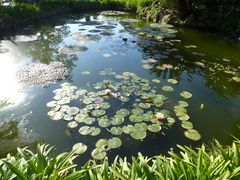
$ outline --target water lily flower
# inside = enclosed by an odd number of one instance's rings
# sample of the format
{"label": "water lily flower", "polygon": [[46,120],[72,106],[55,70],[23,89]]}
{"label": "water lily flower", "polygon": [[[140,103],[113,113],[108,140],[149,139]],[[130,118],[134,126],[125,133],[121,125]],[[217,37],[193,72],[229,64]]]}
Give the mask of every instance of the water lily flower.
{"label": "water lily flower", "polygon": [[110,89],[106,89],[105,92],[106,94],[111,93],[111,90]]}
{"label": "water lily flower", "polygon": [[155,115],[155,116],[158,120],[162,120],[166,118],[165,117],[163,113],[159,112],[158,111]]}

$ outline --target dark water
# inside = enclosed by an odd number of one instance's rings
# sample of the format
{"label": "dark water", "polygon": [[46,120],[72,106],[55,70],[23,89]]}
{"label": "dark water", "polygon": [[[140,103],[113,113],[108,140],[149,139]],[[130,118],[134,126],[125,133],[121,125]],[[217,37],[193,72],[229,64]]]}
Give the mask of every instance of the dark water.
{"label": "dark water", "polygon": [[[45,104],[51,100],[54,95],[52,91],[60,87],[61,82],[69,82],[75,86],[85,88],[105,78],[98,73],[105,68],[111,68],[115,72],[120,74],[126,71],[133,72],[146,79],[158,79],[162,82],[158,84],[149,83],[168,97],[172,108],[178,100],[183,100],[178,94],[184,90],[192,92],[193,98],[185,100],[189,103],[188,112],[195,129],[202,135],[201,140],[196,142],[188,139],[184,136],[184,130],[177,119],[175,124],[170,128],[164,129],[158,133],[148,133],[146,138],[142,141],[135,140],[124,134],[120,136],[123,144],[120,148],[108,152],[108,158],[113,159],[116,155],[130,157],[139,153],[150,156],[160,154],[166,154],[169,149],[176,146],[176,144],[196,146],[203,142],[207,143],[215,137],[223,144],[230,144],[233,139],[230,134],[239,137],[240,109],[240,83],[233,81],[232,77],[240,75],[240,42],[233,42],[216,35],[188,29],[178,29],[177,37],[166,39],[162,42],[138,35],[135,29],[148,25],[143,22],[127,22],[122,18],[104,17],[97,14],[67,16],[63,18],[51,19],[37,27],[29,27],[19,34],[31,35],[38,34],[38,40],[18,43],[14,42],[14,36],[4,38],[0,43],[1,47],[6,48],[10,51],[0,54],[0,65],[1,99],[10,98],[13,105],[0,111],[0,155],[13,151],[18,147],[41,141],[57,146],[59,152],[69,151],[75,143],[82,142],[88,145],[88,150],[79,158],[81,163],[91,158],[91,152],[99,138],[111,138],[111,135],[104,133],[94,137],[78,135],[78,128],[74,129],[72,134],[66,136],[67,122],[50,120],[47,114],[50,109]],[[45,88],[40,86],[30,87],[23,87],[18,84],[14,74],[17,68],[25,64],[42,62],[47,64],[52,61],[60,61],[65,63],[71,70],[70,76],[65,80]],[[63,55],[58,53],[58,49],[66,45],[79,45],[87,47],[87,51],[71,55]],[[80,32],[84,35],[95,34],[101,37],[93,41],[77,41],[71,38],[71,33]],[[99,25],[80,22],[86,22],[98,21],[113,26],[107,33],[89,31]],[[142,61],[153,57],[158,60],[153,69],[144,69]],[[175,68],[163,70],[157,70],[156,65],[170,64]],[[161,87],[168,84],[174,88],[174,92],[162,92]],[[176,79],[178,84],[170,84],[166,81],[170,78]],[[196,45],[198,48],[186,48],[185,45]],[[199,66],[194,62],[204,62],[204,67]],[[89,75],[82,74],[83,71],[90,71]],[[108,53],[111,57],[103,57]]]}

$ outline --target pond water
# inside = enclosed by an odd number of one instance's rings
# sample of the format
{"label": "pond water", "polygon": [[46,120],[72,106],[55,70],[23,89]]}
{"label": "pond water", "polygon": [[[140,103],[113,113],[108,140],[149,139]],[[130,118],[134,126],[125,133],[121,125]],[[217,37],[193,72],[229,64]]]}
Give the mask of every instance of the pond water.
{"label": "pond water", "polygon": [[[172,27],[151,24],[127,16],[117,17],[101,15],[97,13],[92,14],[68,15],[49,20],[36,27],[30,26],[22,31],[15,35],[2,38],[0,45],[0,98],[8,106],[0,110],[0,157],[15,150],[17,146],[33,145],[37,142],[42,141],[56,146],[59,152],[72,150],[73,145],[80,142],[87,145],[87,151],[79,157],[79,163],[83,163],[92,158],[91,154],[98,139],[110,139],[118,136],[117,142],[113,139],[107,150],[107,155],[111,160],[117,155],[131,157],[139,152],[148,156],[164,154],[178,144],[197,146],[203,142],[207,143],[215,137],[223,144],[231,143],[233,138],[230,134],[239,137],[240,110],[240,42],[234,42],[216,35],[188,29],[172,29]],[[30,87],[21,85],[16,78],[15,74],[18,68],[30,63],[44,63],[48,64],[52,61],[60,61],[66,64],[70,71],[70,76],[65,80],[58,82],[47,87],[37,86]],[[45,105],[53,100],[54,95],[63,93],[59,88],[69,91],[66,96],[71,96],[69,106],[84,109],[90,102],[94,107],[88,106],[88,119],[80,115],[76,128],[68,129],[68,121],[60,120],[52,120],[48,115],[51,108]],[[130,134],[123,132],[121,128],[130,124],[135,126],[135,132]],[[191,132],[192,126],[198,132],[192,140],[186,137],[186,131]],[[88,94],[83,91],[74,92],[80,89],[86,89]],[[102,101],[107,102],[103,105],[111,107],[102,108]],[[103,109],[107,110],[94,111],[90,108]],[[108,118],[99,118],[105,113]],[[91,130],[83,126],[96,127]],[[148,112],[148,116],[144,118],[143,114]],[[100,119],[104,125],[99,126]],[[54,97],[59,100],[63,97]],[[119,138],[122,146],[119,147]],[[82,115],[87,113],[82,110]],[[82,126],[81,133],[78,132]],[[79,112],[70,112],[74,114]]]}

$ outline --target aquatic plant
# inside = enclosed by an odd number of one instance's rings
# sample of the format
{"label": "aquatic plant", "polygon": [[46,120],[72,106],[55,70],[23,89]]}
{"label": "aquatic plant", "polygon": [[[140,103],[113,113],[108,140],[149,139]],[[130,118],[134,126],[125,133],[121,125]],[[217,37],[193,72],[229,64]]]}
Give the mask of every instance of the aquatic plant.
{"label": "aquatic plant", "polygon": [[[236,140],[229,146],[224,146],[215,140],[211,146],[202,145],[198,148],[194,149],[190,147],[177,145],[179,153],[174,153],[173,151],[169,151],[167,156],[160,155],[153,157],[148,157],[144,156],[140,153],[138,153],[137,157],[132,157],[130,161],[127,157],[121,158],[117,156],[113,162],[109,163],[108,159],[103,157],[105,157],[107,153],[101,149],[104,146],[118,147],[122,142],[118,139],[111,138],[111,140],[101,139],[96,143],[96,149],[91,153],[95,159],[104,159],[103,161],[97,162],[94,160],[90,160],[84,165],[76,170],[77,165],[72,162],[76,157],[74,151],[57,155],[56,153],[51,153],[54,149],[46,145],[38,145],[37,152],[36,154],[26,148],[22,149],[18,148],[18,153],[14,156],[8,155],[7,157],[0,160],[0,179],[44,179],[121,179],[125,180],[130,179],[209,179],[240,179],[240,161],[239,157],[240,147],[240,141]],[[86,147],[80,143],[79,146],[82,153]]]}
{"label": "aquatic plant", "polygon": [[[172,92],[174,89],[170,86],[164,86],[159,90],[151,86],[151,82],[148,80],[143,78],[132,72],[124,72],[121,74],[114,73],[111,68],[106,68],[98,73],[103,76],[109,77],[92,85],[88,84],[88,90],[74,86],[69,83],[63,83],[60,88],[53,91],[54,95],[53,100],[46,104],[51,110],[47,113],[51,120],[66,120],[68,128],[72,129],[80,126],[78,131],[81,136],[97,136],[103,133],[108,133],[111,138],[105,140],[108,142],[100,147],[96,141],[96,147],[92,152],[93,158],[101,159],[107,155],[107,151],[120,147],[122,143],[120,138],[123,133],[128,135],[137,140],[144,140],[148,133],[159,133],[163,127],[166,129],[171,127],[175,123],[174,114],[171,113],[171,109],[164,109],[164,106],[168,97],[160,93],[166,92],[166,94]],[[197,142],[201,137],[197,130],[193,130],[193,124],[189,121],[190,117],[187,113],[188,102],[182,101],[178,101],[177,105],[173,107],[176,116],[181,123],[182,128],[186,130],[184,134],[188,138]],[[189,98],[193,95],[185,90],[179,95],[185,98]],[[168,82],[174,84],[178,82],[174,79],[169,79]],[[80,99],[80,105],[70,106],[66,104],[79,103]],[[147,61],[155,62],[154,58]],[[127,110],[125,107],[127,104]]]}

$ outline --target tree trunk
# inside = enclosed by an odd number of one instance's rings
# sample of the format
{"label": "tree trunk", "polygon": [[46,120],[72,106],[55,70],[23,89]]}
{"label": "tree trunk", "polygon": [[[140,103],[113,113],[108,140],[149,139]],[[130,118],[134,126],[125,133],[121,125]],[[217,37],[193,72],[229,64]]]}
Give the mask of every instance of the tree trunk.
{"label": "tree trunk", "polygon": [[187,0],[176,0],[177,9],[179,14],[179,18],[182,20],[186,19],[186,18],[188,15]]}

